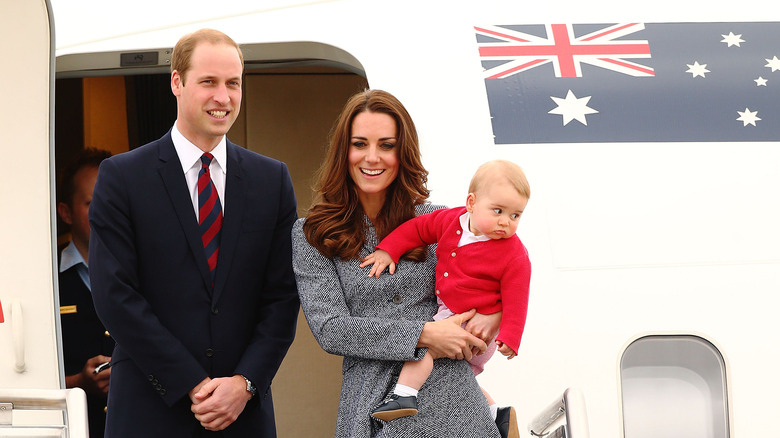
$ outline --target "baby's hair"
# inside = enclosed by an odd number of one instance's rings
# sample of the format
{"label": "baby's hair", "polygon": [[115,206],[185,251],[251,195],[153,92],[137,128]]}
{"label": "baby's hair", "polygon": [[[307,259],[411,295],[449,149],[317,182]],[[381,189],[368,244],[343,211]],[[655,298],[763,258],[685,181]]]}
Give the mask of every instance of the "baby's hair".
{"label": "baby's hair", "polygon": [[521,167],[514,163],[506,160],[494,160],[485,163],[480,166],[475,173],[469,186],[469,193],[478,193],[485,185],[494,183],[499,180],[503,179],[508,182],[516,189],[519,194],[527,199],[530,199],[530,186]]}

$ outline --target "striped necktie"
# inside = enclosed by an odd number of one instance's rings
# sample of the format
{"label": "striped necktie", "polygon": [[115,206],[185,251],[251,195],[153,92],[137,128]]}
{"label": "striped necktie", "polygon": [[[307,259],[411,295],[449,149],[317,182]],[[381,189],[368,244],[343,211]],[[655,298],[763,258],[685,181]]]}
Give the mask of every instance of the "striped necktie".
{"label": "striped necktie", "polygon": [[214,285],[215,273],[219,250],[220,243],[222,222],[223,218],[222,209],[219,197],[210,175],[209,166],[213,158],[212,154],[206,153],[201,156],[202,165],[198,175],[198,195],[199,217],[199,226],[202,236],[202,241],[211,274],[212,282],[212,286]]}

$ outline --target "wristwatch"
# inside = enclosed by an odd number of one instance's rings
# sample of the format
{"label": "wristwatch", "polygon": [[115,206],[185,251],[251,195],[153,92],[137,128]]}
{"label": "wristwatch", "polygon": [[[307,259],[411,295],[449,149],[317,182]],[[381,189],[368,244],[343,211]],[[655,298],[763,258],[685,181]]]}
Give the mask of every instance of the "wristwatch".
{"label": "wristwatch", "polygon": [[251,398],[255,396],[257,392],[257,389],[251,381],[246,377],[242,375],[241,376],[246,382],[246,390],[251,394]]}

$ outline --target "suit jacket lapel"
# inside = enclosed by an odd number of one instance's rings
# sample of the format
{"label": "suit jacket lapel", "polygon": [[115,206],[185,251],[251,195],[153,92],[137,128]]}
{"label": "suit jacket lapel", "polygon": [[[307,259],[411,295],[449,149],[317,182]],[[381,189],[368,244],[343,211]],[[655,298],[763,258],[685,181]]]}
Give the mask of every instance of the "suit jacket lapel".
{"label": "suit jacket lapel", "polygon": [[169,131],[161,142],[159,152],[160,166],[158,170],[174,208],[196,262],[198,270],[202,276],[207,289],[211,289],[211,277],[203,246],[200,232],[191,199],[188,194],[188,189],[179,158],[175,151]]}
{"label": "suit jacket lapel", "polygon": [[241,159],[236,150],[240,147],[227,140],[227,169],[225,189],[225,211],[223,222],[219,254],[216,271],[215,287],[212,302],[216,303],[225,285],[230,269],[240,234],[246,200],[247,189],[242,174],[242,166]]}

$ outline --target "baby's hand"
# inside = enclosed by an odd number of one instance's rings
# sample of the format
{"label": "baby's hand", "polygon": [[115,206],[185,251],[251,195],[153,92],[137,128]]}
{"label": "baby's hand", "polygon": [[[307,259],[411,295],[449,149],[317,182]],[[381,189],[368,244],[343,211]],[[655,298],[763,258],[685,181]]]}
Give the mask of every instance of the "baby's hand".
{"label": "baby's hand", "polygon": [[379,249],[364,258],[360,266],[362,268],[369,265],[373,265],[368,275],[368,278],[374,276],[379,279],[381,273],[389,266],[389,273],[394,274],[396,265],[393,261],[388,252]]}
{"label": "baby's hand", "polygon": [[496,339],[496,343],[498,347],[498,351],[503,355],[507,357],[507,359],[511,359],[515,357],[516,353],[508,346],[502,342]]}

